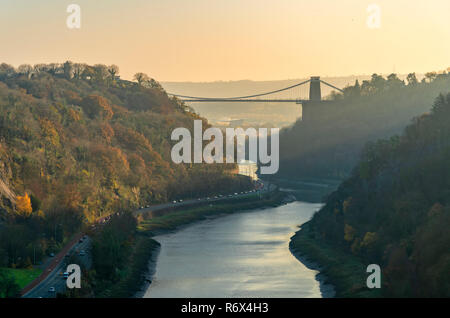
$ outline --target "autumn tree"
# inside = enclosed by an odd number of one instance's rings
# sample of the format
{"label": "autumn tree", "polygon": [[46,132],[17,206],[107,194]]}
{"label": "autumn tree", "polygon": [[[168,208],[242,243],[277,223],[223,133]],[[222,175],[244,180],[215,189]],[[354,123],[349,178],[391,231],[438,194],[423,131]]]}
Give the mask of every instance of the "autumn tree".
{"label": "autumn tree", "polygon": [[105,119],[111,119],[113,115],[113,112],[109,103],[107,99],[101,96],[95,95],[90,95],[82,99],[81,105],[85,113],[91,118],[98,116]]}
{"label": "autumn tree", "polygon": [[23,196],[17,196],[16,201],[16,209],[18,214],[24,216],[29,216],[32,212],[32,207],[30,198],[27,193]]}

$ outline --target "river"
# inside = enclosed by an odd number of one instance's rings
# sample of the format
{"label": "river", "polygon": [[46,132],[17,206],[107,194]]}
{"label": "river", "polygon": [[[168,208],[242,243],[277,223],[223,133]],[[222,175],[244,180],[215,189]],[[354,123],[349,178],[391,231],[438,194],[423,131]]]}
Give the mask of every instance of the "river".
{"label": "river", "polygon": [[161,243],[161,249],[152,283],[145,293],[144,297],[154,298],[163,297],[302,297],[322,297],[319,284],[315,278],[317,271],[309,270],[290,253],[289,240],[301,224],[309,220],[322,204],[294,202],[279,207],[262,209],[203,220],[173,233],[156,236],[155,239]]}

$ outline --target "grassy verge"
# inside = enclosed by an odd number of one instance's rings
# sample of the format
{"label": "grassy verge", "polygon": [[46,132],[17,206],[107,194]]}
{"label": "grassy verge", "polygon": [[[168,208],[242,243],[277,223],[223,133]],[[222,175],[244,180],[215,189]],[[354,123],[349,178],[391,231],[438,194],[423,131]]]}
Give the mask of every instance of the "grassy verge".
{"label": "grassy verge", "polygon": [[6,268],[2,268],[7,274],[12,276],[14,278],[20,289],[22,289],[41,274],[43,270],[35,268],[31,269],[18,269]]}
{"label": "grassy verge", "polygon": [[335,287],[336,297],[356,297],[360,298],[375,297],[382,297],[381,293],[379,289],[368,289],[366,286],[366,279],[369,274],[365,272],[368,264],[362,263],[357,257],[341,251],[324,243],[320,240],[315,238],[319,236],[317,236],[309,221],[301,226],[301,229],[291,238],[290,247],[292,252],[298,257],[314,263],[319,264],[321,273],[326,277],[325,282],[331,284]]}
{"label": "grassy verge", "polygon": [[233,213],[238,211],[249,210],[269,206],[276,206],[280,204],[284,196],[283,193],[275,192],[260,199],[256,194],[245,198],[221,202],[215,202],[205,206],[189,207],[181,208],[177,210],[169,211],[159,216],[155,216],[142,220],[138,227],[139,231],[152,235],[163,233],[163,232],[176,230],[178,227],[216,215]]}

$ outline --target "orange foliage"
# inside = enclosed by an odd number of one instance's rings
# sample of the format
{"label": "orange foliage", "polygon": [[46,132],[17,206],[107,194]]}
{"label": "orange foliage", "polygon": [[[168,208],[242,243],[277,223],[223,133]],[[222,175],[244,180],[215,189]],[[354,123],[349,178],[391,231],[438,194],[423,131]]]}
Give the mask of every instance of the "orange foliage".
{"label": "orange foliage", "polygon": [[32,213],[32,209],[30,197],[29,198],[28,194],[23,195],[25,196],[17,196],[16,201],[16,209],[19,215],[28,216]]}
{"label": "orange foliage", "polygon": [[114,114],[110,105],[107,99],[101,96],[95,95],[90,95],[82,99],[81,105],[85,113],[91,118],[98,116],[101,118],[109,120]]}

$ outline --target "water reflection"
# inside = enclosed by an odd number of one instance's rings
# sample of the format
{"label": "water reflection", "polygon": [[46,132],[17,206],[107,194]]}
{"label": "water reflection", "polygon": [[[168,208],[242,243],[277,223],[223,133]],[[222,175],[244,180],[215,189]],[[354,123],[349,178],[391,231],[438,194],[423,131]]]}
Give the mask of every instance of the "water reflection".
{"label": "water reflection", "polygon": [[240,213],[199,222],[175,233],[156,237],[162,246],[153,282],[143,297],[321,297],[318,283],[315,279],[316,271],[309,270],[290,253],[288,246],[290,238],[297,229],[297,225],[308,221],[320,205],[300,202],[295,202],[284,206],[245,213]]}

